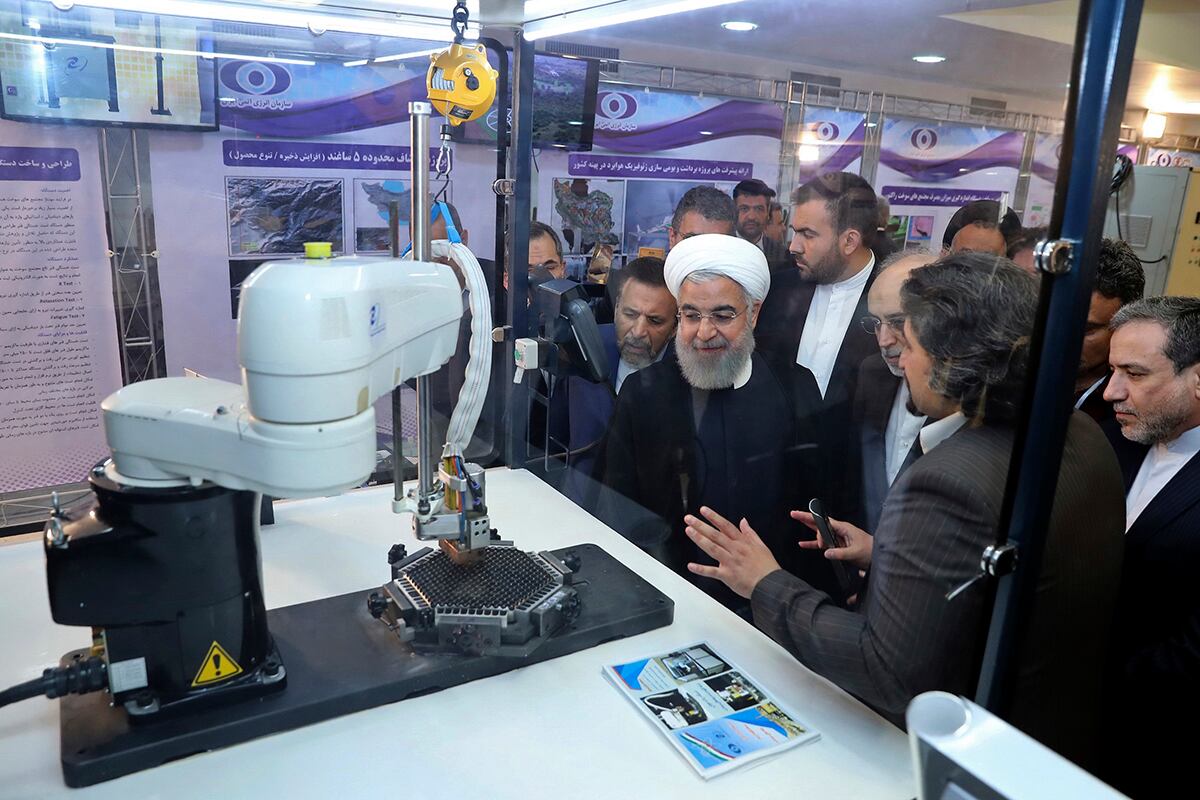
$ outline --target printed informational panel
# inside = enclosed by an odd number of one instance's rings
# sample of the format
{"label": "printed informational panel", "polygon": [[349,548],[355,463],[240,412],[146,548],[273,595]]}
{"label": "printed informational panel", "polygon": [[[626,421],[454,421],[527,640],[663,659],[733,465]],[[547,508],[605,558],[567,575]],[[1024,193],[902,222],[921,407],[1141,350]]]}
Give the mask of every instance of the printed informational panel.
{"label": "printed informational panel", "polygon": [[597,244],[612,246],[616,253],[622,252],[623,222],[625,211],[626,182],[622,180],[575,178],[552,178],[554,203],[550,224],[563,235],[565,252],[572,254],[587,254]]}
{"label": "printed informational panel", "polygon": [[303,255],[305,242],[330,242],[334,253],[343,253],[343,181],[336,179],[229,177],[226,181],[226,191],[230,256],[259,255]]}
{"label": "printed informational panel", "polygon": [[0,122],[0,140],[25,146],[0,146],[0,386],[0,494],[85,480],[89,468],[107,455],[99,402],[121,385],[110,263],[107,254],[99,154],[94,130]]}
{"label": "printed informational panel", "polygon": [[818,175],[830,172],[842,171],[860,174],[867,121],[861,112],[845,111],[808,106],[804,111],[804,119],[801,130],[801,136],[796,155],[798,166],[798,183],[803,183]]}
{"label": "printed informational panel", "polygon": [[[537,187],[537,217],[564,232],[573,253],[590,252],[590,245],[600,239],[631,259],[641,250],[666,250],[668,228],[676,203],[688,189],[698,185],[714,185],[728,192],[740,180],[755,177],[774,187],[779,179],[779,144],[784,122],[780,107],[771,103],[726,99],[671,92],[635,90],[603,83],[597,96],[594,147],[590,154],[543,150],[538,157],[540,176]],[[609,228],[606,214],[613,216]]]}
{"label": "printed informational panel", "polygon": [[884,124],[880,160],[875,184],[878,191],[889,200],[893,215],[913,217],[932,217],[930,239],[938,247],[947,223],[957,209],[969,202],[984,199],[1012,204],[1026,136],[1025,132],[889,118]]}

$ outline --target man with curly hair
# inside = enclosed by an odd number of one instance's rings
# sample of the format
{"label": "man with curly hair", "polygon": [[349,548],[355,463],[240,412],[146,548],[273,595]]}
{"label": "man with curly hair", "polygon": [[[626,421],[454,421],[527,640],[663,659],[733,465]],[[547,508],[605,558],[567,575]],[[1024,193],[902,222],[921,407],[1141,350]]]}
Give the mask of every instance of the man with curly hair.
{"label": "man with curly hair", "polygon": [[[806,664],[899,724],[911,698],[932,689],[973,696],[991,611],[989,581],[975,581],[984,548],[996,543],[1036,305],[1036,278],[1002,257],[964,251],[913,271],[901,288],[904,345],[899,359],[916,408],[934,421],[919,432],[924,455],[899,477],[887,496],[874,537],[844,521],[830,520],[835,541],[825,555],[869,572],[856,610],[840,608],[824,593],[780,569],[745,520],[736,526],[707,509],[685,519],[687,535],[719,565],[688,565],[695,573],[723,580],[734,592],[751,599],[754,623]],[[1101,670],[1121,569],[1124,512],[1121,473],[1111,448],[1097,424],[1077,410],[1069,419],[1054,508],[1050,518],[1035,603],[1018,640],[1016,679],[1009,721],[1083,766],[1092,766],[1102,731]],[[791,517],[816,530],[810,514],[794,510]]]}

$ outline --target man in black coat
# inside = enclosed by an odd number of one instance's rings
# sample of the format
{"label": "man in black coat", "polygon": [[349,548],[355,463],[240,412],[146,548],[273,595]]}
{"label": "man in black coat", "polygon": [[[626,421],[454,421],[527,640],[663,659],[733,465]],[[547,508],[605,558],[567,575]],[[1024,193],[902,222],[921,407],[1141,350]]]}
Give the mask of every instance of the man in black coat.
{"label": "man in black coat", "polygon": [[755,351],[754,326],[771,277],[762,251],[747,241],[718,234],[704,234],[678,242],[668,255],[665,281],[680,305],[675,354],[629,376],[620,391],[602,462],[602,482],[607,488],[600,500],[600,516],[612,527],[737,611],[748,613],[748,604],[716,581],[692,576],[684,565],[702,556],[683,535],[683,515],[708,507],[761,526],[765,539],[783,564],[832,589],[832,573],[828,564],[795,546],[800,527],[788,519],[786,510],[814,495],[819,399],[811,374],[799,367],[776,373]]}
{"label": "man in black coat", "polygon": [[899,363],[903,342],[903,314],[901,306],[900,288],[913,270],[937,259],[928,250],[895,254],[881,265],[868,292],[868,315],[861,320],[865,327],[873,329],[879,351],[865,358],[860,367],[852,413],[852,422],[847,450],[854,459],[853,472],[845,477],[849,488],[844,495],[853,499],[844,509],[826,507],[829,512],[868,530],[877,528],[884,501],[893,483],[920,456],[919,433],[926,421],[926,416],[915,409]]}
{"label": "man in black coat", "polygon": [[[972,696],[978,677],[976,665],[992,611],[985,580],[974,582],[984,548],[996,543],[1036,305],[1036,279],[1005,259],[963,252],[915,270],[902,287],[905,346],[900,362],[917,408],[937,421],[921,430],[922,456],[891,488],[874,538],[847,523],[832,521],[837,547],[825,555],[871,569],[858,612],[837,608],[824,593],[779,569],[752,529],[710,516],[708,522],[689,516],[687,534],[721,566],[690,565],[697,573],[725,581],[737,594],[751,598],[755,623],[810,667],[900,724],[905,708],[916,694],[935,689]],[[1017,645],[1017,676],[1009,721],[1052,748],[1092,769],[1101,737],[1119,736],[1124,742],[1141,734],[1104,725],[1101,669],[1119,580],[1122,551],[1120,475],[1113,452],[1095,422],[1076,412],[1070,419],[1034,606]],[[811,515],[793,511],[794,518],[812,524]],[[965,586],[952,600],[946,595]]]}
{"label": "man in black coat", "polygon": [[1114,371],[1103,396],[1112,403],[1121,433],[1113,442],[1123,471],[1126,500],[1125,567],[1115,629],[1117,637],[1112,664],[1114,717],[1109,730],[1130,732],[1114,736],[1109,779],[1133,797],[1171,797],[1180,786],[1180,770],[1195,754],[1195,737],[1179,731],[1200,712],[1200,592],[1196,591],[1200,564],[1200,381],[1200,298],[1156,297],[1125,306],[1113,317],[1109,359]]}

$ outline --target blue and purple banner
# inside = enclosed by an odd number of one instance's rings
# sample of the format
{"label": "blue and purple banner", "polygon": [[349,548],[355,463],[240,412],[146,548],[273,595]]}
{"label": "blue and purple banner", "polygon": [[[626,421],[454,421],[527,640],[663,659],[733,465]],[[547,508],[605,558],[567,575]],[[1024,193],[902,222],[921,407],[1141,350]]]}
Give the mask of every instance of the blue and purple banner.
{"label": "blue and purple banner", "polygon": [[652,157],[618,156],[573,153],[568,156],[568,175],[576,177],[605,177],[644,178],[678,180],[711,180],[736,181],[752,177],[754,164],[747,162],[740,162]]}
{"label": "blue and purple banner", "polygon": [[80,158],[77,150],[70,148],[16,147],[2,146],[0,150],[0,180],[11,181],[78,181],[80,177]]}
{"label": "blue and purple banner", "polygon": [[838,171],[859,172],[863,153],[866,128],[864,113],[812,107],[805,109],[801,135],[797,156],[799,178],[802,182],[819,174]]}
{"label": "blue and purple banner", "polygon": [[[221,125],[261,135],[302,138],[323,136],[405,122],[409,119],[408,105],[411,100],[427,100],[424,73],[401,72],[396,62],[380,67],[365,65],[354,67],[325,63],[308,66],[232,60],[223,62],[218,74]],[[397,80],[399,75],[409,75],[404,80]]]}
{"label": "blue and purple banner", "polygon": [[890,119],[885,122],[881,145],[880,164],[915,181],[924,182],[941,182],[959,178],[967,174],[1006,168],[1016,170],[1020,167],[1026,136],[1025,132],[900,119]]}
{"label": "blue and purple banner", "polygon": [[[222,144],[224,165],[242,167],[248,166],[278,168],[408,171],[411,161],[410,147],[348,143],[329,143],[297,141],[246,140],[224,140]],[[434,168],[438,151],[430,148],[430,165]]]}
{"label": "blue and purple banner", "polygon": [[778,139],[782,136],[783,118],[781,109],[772,103],[724,99],[672,93],[639,91],[603,85],[597,96],[594,143],[597,148],[624,153],[643,153],[670,150],[736,136],[760,136]]}

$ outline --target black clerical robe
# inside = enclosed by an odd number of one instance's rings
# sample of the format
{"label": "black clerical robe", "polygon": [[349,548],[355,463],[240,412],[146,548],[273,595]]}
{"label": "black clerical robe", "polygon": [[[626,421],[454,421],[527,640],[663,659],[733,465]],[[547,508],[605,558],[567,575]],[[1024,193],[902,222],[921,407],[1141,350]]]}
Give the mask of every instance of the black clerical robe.
{"label": "black clerical robe", "polygon": [[806,528],[788,517],[789,509],[806,507],[809,499],[820,494],[821,399],[812,373],[798,365],[780,375],[755,353],[749,380],[742,388],[702,392],[693,390],[683,377],[677,359],[671,356],[626,378],[616,404],[599,475],[605,487],[598,509],[602,519],[638,545],[733,608],[747,604],[717,581],[693,575],[685,569],[687,562],[714,563],[684,535],[683,516],[707,505],[735,522],[744,516],[772,550],[784,569],[808,577],[833,591],[835,584],[828,562],[818,553],[799,549],[797,540],[810,537]]}

